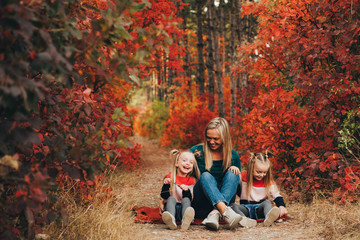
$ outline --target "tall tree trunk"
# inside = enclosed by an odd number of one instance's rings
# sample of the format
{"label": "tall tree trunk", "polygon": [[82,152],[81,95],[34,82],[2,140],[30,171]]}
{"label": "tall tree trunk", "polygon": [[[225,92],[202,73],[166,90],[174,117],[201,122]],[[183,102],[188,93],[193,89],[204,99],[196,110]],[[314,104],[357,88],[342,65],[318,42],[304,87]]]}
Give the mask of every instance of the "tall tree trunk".
{"label": "tall tree trunk", "polygon": [[[190,61],[189,52],[188,39],[187,34],[183,34],[183,41],[185,52],[183,70],[184,68],[185,78],[191,79],[190,78],[191,74],[189,65]],[[188,7],[187,9],[186,7],[181,10],[181,16],[183,20],[181,28],[186,32],[187,26],[187,17]],[[190,88],[190,86],[191,82],[189,81],[188,83]]]}
{"label": "tall tree trunk", "polygon": [[236,15],[236,20],[237,24],[236,28],[237,36],[238,43],[241,44],[242,40],[242,34],[240,33],[245,32],[245,30],[244,21],[242,20],[240,16],[240,12],[242,4],[242,0],[232,0],[234,1],[237,14]]}
{"label": "tall tree trunk", "polygon": [[[238,81],[239,85],[238,87],[239,89],[243,89],[244,95],[245,96],[249,95],[245,92],[248,88],[248,73],[246,72],[241,72],[239,77],[240,81]],[[249,111],[248,106],[247,108],[245,100],[247,99],[241,98],[239,102],[240,102],[240,114],[243,116],[247,115]]]}
{"label": "tall tree trunk", "polygon": [[[231,60],[230,69],[235,65],[236,57],[235,50],[236,52],[236,32],[237,26],[236,28],[238,10],[237,8],[237,4],[235,3],[239,0],[231,0],[230,4],[231,8],[230,23],[230,31],[231,35],[230,40],[230,52]],[[231,71],[230,79],[231,89],[230,113],[230,118],[231,120],[235,119],[236,113],[237,88],[238,76],[234,71]]]}
{"label": "tall tree trunk", "polygon": [[221,56],[220,54],[221,59],[221,63],[222,69],[225,69],[226,55],[226,31],[225,16],[224,12],[226,7],[224,0],[220,0],[219,11],[219,25],[218,30],[220,39],[222,40],[218,41],[222,44],[220,44],[220,48]]}
{"label": "tall tree trunk", "polygon": [[214,50],[212,38],[213,28],[213,23],[211,19],[211,15],[208,7],[207,16],[208,27],[207,36],[207,50],[208,54],[207,57],[207,61],[208,81],[208,86],[207,84],[208,92],[208,107],[210,111],[214,111],[215,99],[215,88],[214,67]]}
{"label": "tall tree trunk", "polygon": [[171,101],[173,100],[172,98],[173,94],[173,90],[170,89],[172,89],[171,87],[173,84],[173,80],[175,76],[175,70],[173,69],[169,69],[169,74],[167,86],[168,90],[167,91],[168,94],[166,95],[165,102],[166,106],[169,106]]}
{"label": "tall tree trunk", "polygon": [[160,66],[162,65],[158,66],[158,72],[157,87],[157,99],[161,101],[162,100],[162,96],[161,85],[163,81],[163,77],[162,66]]}
{"label": "tall tree trunk", "polygon": [[164,61],[163,76],[163,80],[161,84],[162,94],[162,99],[160,99],[165,101],[167,94],[168,85],[167,84],[168,80],[167,75],[167,65],[168,57],[165,51],[164,54],[164,59],[163,63]]}
{"label": "tall tree trunk", "polygon": [[204,45],[203,40],[203,30],[202,23],[203,21],[202,12],[204,1],[202,0],[196,0],[196,7],[197,27],[197,41],[198,39],[197,48],[198,52],[197,81],[199,92],[200,97],[204,94],[205,80],[204,74],[205,70],[203,55],[203,49]]}
{"label": "tall tree trunk", "polygon": [[216,19],[216,12],[213,0],[212,2],[209,6],[210,17],[210,21],[214,24],[214,28],[209,30],[213,31],[212,32],[212,40],[214,44],[215,67],[216,83],[216,89],[218,105],[218,112],[220,117],[224,117],[225,119],[225,106],[224,101],[223,84],[222,75],[221,64],[221,60],[219,44],[219,40],[217,32]]}

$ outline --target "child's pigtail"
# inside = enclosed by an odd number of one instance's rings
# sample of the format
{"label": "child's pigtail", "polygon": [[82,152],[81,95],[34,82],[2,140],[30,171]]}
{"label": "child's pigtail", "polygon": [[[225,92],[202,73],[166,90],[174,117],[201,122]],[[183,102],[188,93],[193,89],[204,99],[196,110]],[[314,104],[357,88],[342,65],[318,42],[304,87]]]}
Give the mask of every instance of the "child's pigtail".
{"label": "child's pigtail", "polygon": [[173,191],[173,187],[175,183],[176,177],[176,163],[178,160],[181,154],[180,150],[174,149],[170,151],[170,158],[172,159],[173,163],[171,174],[170,189],[170,195],[172,195]]}
{"label": "child's pigtail", "polygon": [[249,196],[253,185],[253,174],[255,162],[256,157],[256,153],[252,152],[250,154],[249,161],[247,165],[247,183],[246,192],[247,196]]}

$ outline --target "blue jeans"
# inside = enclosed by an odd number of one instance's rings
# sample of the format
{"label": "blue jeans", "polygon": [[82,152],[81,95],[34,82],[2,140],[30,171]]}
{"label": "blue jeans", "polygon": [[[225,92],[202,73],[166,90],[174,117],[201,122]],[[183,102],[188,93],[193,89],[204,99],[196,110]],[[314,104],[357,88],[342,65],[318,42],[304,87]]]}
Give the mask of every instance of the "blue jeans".
{"label": "blue jeans", "polygon": [[228,170],[225,174],[223,178],[223,184],[219,187],[214,177],[208,172],[202,173],[201,177],[197,182],[194,187],[194,197],[192,202],[192,206],[195,211],[195,218],[199,218],[201,219],[206,218],[209,213],[215,208],[217,203],[223,202],[228,205],[235,201],[237,187],[239,183],[239,175],[237,175]]}

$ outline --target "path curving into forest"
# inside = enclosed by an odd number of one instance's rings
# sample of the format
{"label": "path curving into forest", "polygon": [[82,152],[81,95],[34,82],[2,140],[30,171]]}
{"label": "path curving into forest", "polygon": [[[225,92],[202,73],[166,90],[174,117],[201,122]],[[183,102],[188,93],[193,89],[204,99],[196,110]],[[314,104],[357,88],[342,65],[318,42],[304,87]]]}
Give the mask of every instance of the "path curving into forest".
{"label": "path curving into forest", "polygon": [[[243,228],[239,227],[233,230],[229,230],[221,227],[219,231],[211,231],[206,229],[201,225],[191,225],[188,231],[174,230],[170,230],[163,224],[142,224],[134,223],[138,229],[139,227],[146,232],[147,239],[156,240],[164,239],[168,240],[191,239],[222,239],[226,240],[245,239],[253,240],[258,239],[324,239],[318,235],[318,229],[316,226],[307,224],[299,220],[296,216],[301,214],[298,209],[288,204],[288,211],[292,217],[288,220],[278,223],[270,227],[265,227],[260,223],[254,228]],[[171,162],[169,158],[169,154],[170,148],[161,147],[157,140],[150,140],[146,138],[136,136],[131,139],[137,143],[141,144],[142,164],[132,174],[137,183],[127,187],[127,190],[135,200],[133,205],[142,206],[156,207],[160,198],[160,192],[162,185],[162,179],[171,170]]]}

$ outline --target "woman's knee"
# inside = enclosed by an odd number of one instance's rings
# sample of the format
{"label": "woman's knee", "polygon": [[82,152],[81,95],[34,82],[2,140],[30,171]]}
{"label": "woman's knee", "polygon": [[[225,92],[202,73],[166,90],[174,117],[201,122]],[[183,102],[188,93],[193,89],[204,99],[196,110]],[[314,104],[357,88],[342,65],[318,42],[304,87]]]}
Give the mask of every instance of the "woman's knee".
{"label": "woman's knee", "polygon": [[228,180],[236,182],[239,182],[240,178],[240,176],[234,173],[230,170],[228,170],[225,175],[224,178],[226,178]]}
{"label": "woman's knee", "polygon": [[201,181],[207,181],[214,178],[209,172],[206,172],[202,173],[199,179],[199,181],[203,182]]}

